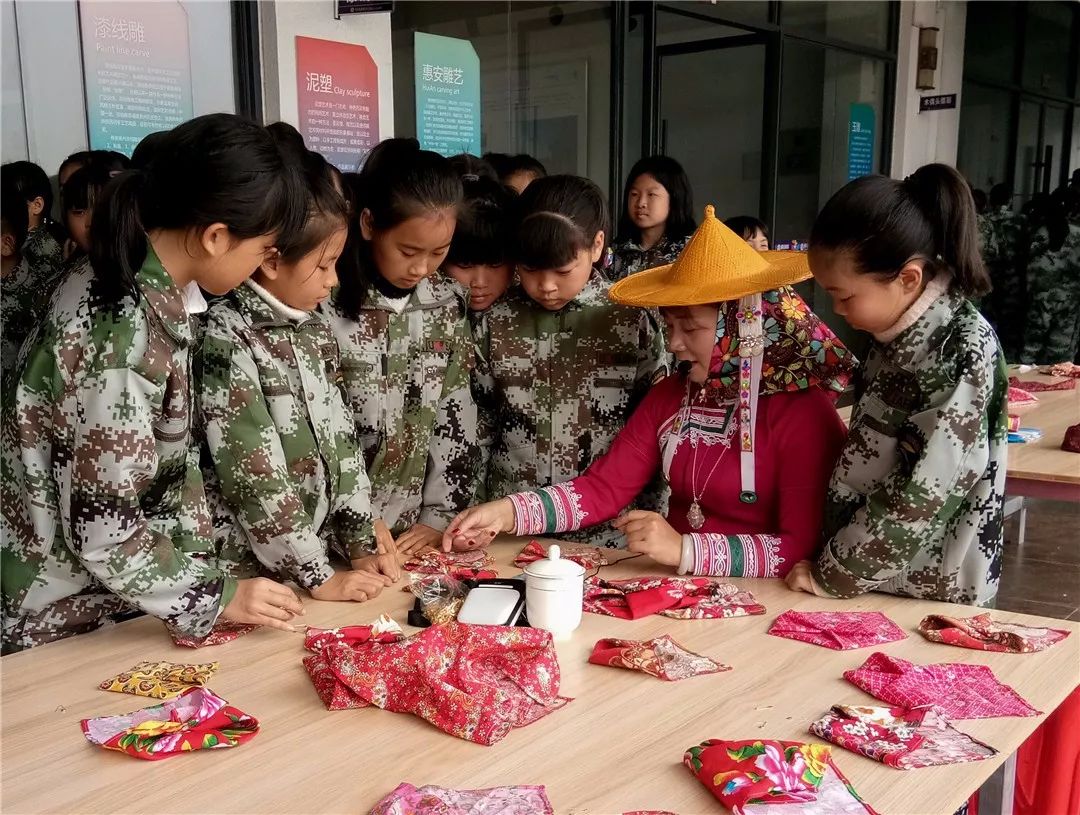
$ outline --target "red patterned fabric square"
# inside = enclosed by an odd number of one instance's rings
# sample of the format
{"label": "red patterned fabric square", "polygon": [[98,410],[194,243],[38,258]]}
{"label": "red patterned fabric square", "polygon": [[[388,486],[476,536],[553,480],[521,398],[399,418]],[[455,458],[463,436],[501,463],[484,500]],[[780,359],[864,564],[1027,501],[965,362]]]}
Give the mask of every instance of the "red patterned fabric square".
{"label": "red patterned fabric square", "polygon": [[730,670],[731,668],[683,648],[669,636],[665,635],[648,641],[616,639],[602,639],[596,643],[589,659],[589,663],[641,671],[668,681],[675,681],[699,675],[715,673]]}
{"label": "red patterned fabric square", "polygon": [[778,616],[767,632],[772,635],[815,644],[836,650],[847,650],[884,644],[905,639],[906,633],[881,612],[803,612],[790,610]]}
{"label": "red patterned fabric square", "polygon": [[751,593],[706,577],[648,577],[625,580],[606,580],[596,577],[586,578],[583,607],[584,611],[627,619],[637,619],[653,614],[682,619],[721,618],[763,614],[766,610]]}
{"label": "red patterned fabric square", "polygon": [[929,615],[920,622],[918,630],[927,640],[973,649],[997,652],[1026,653],[1045,650],[1069,635],[1068,630],[1024,626],[1019,624],[994,621],[988,612],[968,618],[955,618],[942,615]]}

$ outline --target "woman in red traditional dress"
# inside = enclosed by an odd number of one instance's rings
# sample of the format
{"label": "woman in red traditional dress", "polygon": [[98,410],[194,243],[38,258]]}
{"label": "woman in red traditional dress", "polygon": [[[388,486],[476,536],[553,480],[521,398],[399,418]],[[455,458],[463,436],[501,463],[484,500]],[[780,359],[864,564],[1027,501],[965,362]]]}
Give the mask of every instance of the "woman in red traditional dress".
{"label": "woman in red traditional dress", "polygon": [[[580,477],[542,489],[517,493],[464,511],[449,526],[443,540],[444,550],[483,547],[500,531],[521,535],[555,535],[609,521],[624,535],[626,547],[686,574],[762,577],[781,577],[796,563],[812,555],[819,545],[826,487],[846,434],[834,405],[857,361],[789,286],[810,276],[804,253],[755,251],[717,219],[711,206],[677,262],[628,277],[611,287],[610,299],[625,305],[660,308],[666,322],[669,350],[680,360],[679,371],[653,386],[608,451]],[[671,489],[669,512],[623,511],[660,470]]]}

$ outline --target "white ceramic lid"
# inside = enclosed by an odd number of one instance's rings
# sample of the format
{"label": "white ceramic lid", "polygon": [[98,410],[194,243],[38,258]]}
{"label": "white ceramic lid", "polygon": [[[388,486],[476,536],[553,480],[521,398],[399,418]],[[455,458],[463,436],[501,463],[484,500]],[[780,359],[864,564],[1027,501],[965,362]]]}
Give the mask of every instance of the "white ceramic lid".
{"label": "white ceramic lid", "polygon": [[556,544],[552,544],[548,550],[548,557],[529,564],[523,570],[527,576],[542,578],[556,578],[579,577],[584,574],[584,567],[574,561],[562,559],[560,547]]}

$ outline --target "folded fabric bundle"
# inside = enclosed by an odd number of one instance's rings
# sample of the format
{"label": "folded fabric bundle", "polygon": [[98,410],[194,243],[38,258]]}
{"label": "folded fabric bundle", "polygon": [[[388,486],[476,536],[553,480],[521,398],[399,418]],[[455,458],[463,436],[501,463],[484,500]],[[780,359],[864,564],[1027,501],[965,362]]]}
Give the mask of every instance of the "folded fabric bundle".
{"label": "folded fabric bundle", "polygon": [[369,815],[554,815],[554,811],[547,797],[543,786],[509,786],[475,790],[458,790],[430,785],[417,788],[409,783],[402,783],[384,798],[370,811]]}
{"label": "folded fabric bundle", "polygon": [[306,628],[304,648],[316,653],[332,643],[361,644],[371,641],[383,643],[396,642],[404,638],[404,634],[399,624],[383,613],[371,625],[347,626],[330,629],[323,629],[310,626]]}
{"label": "folded fabric bundle", "polygon": [[157,760],[193,750],[234,747],[251,739],[259,730],[258,720],[230,705],[207,688],[192,687],[174,699],[125,715],[81,720],[81,727],[87,740],[106,749],[120,751],[140,759]]}
{"label": "folded fabric bundle", "polygon": [[988,612],[968,618],[955,618],[942,615],[928,615],[919,623],[918,630],[927,640],[973,649],[997,652],[1027,653],[1045,650],[1069,635],[1067,630],[1025,626],[1013,623],[994,621]]}
{"label": "folded fabric bundle", "polygon": [[217,646],[231,641],[260,627],[259,625],[235,623],[226,621],[219,621],[213,628],[210,634],[203,638],[195,638],[183,635],[174,631],[170,633],[174,643],[179,646],[193,648]]}
{"label": "folded fabric bundle", "polygon": [[843,677],[864,691],[892,706],[908,708],[937,705],[949,719],[966,719],[1008,716],[1032,716],[1040,714],[1010,687],[1000,682],[987,666],[956,663],[918,665],[877,652],[871,655],[859,668],[846,671]]}
{"label": "folded fabric bundle", "polygon": [[[562,559],[572,561],[582,566],[588,571],[604,566],[610,565],[610,561],[603,550],[597,547],[567,543],[560,545],[560,555]],[[522,567],[547,557],[547,553],[544,547],[537,541],[530,541],[516,557],[513,562],[515,566]]]}
{"label": "folded fabric bundle", "polygon": [[777,617],[768,630],[771,635],[807,642],[836,650],[847,650],[883,644],[905,639],[907,634],[885,615],[879,612],[804,612],[789,610]]}
{"label": "folded fabric bundle", "polygon": [[550,632],[535,629],[453,623],[428,628],[409,638],[383,642],[370,632],[366,640],[354,626],[349,639],[311,640],[315,653],[303,662],[323,703],[331,710],[376,706],[393,712],[412,713],[451,735],[488,746],[504,738],[512,728],[525,726],[572,701],[558,695],[560,671]]}
{"label": "folded fabric bundle", "polygon": [[730,666],[718,663],[709,658],[690,651],[684,648],[667,635],[645,641],[618,639],[602,639],[597,642],[589,658],[589,663],[642,671],[667,681],[675,681],[701,675],[731,670]]}
{"label": "folded fabric bundle", "polygon": [[737,815],[871,815],[875,812],[861,800],[833,762],[828,745],[768,740],[751,740],[731,741],[713,739],[686,750],[684,763],[721,803]]}
{"label": "folded fabric bundle", "polygon": [[682,619],[720,618],[764,614],[765,609],[750,592],[706,577],[648,577],[625,580],[604,580],[594,576],[586,579],[583,607],[584,611],[627,619],[637,619],[653,614]]}
{"label": "folded fabric bundle", "polygon": [[1055,382],[1047,383],[1035,380],[1023,381],[1014,376],[1009,378],[1009,385],[1032,393],[1051,391],[1055,391],[1074,390],[1076,386],[1076,378],[1070,378]]}
{"label": "folded fabric bundle", "polygon": [[173,698],[189,688],[205,685],[219,668],[219,663],[193,664],[180,664],[168,662],[140,662],[128,670],[100,683],[99,688],[108,691],[119,692],[158,699]]}
{"label": "folded fabric bundle", "polygon": [[1066,429],[1060,449],[1067,452],[1080,453],[1080,424],[1075,424]]}
{"label": "folded fabric bundle", "polygon": [[425,574],[436,574],[449,573],[455,569],[464,569],[481,570],[486,569],[494,564],[494,558],[487,549],[476,549],[462,552],[443,552],[439,550],[428,550],[423,552],[407,561],[403,568],[407,571]]}
{"label": "folded fabric bundle", "polygon": [[837,705],[808,728],[812,734],[845,748],[898,769],[909,769],[975,761],[991,757],[997,753],[995,749],[955,729],[942,711],[932,706],[913,709],[889,707]]}
{"label": "folded fabric bundle", "polygon": [[1007,393],[1007,402],[1009,407],[1012,408],[1032,405],[1038,403],[1038,398],[1031,392],[1015,386],[1009,386]]}
{"label": "folded fabric bundle", "polygon": [[1054,376],[1065,377],[1080,377],[1080,365],[1070,362],[1063,362],[1051,366],[1049,373]]}

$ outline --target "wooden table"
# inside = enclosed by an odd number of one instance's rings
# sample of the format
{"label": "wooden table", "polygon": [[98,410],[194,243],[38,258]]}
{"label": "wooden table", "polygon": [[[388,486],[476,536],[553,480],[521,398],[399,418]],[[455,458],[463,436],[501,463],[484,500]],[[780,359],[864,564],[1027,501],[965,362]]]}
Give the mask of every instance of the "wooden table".
{"label": "wooden table", "polygon": [[[1041,429],[1044,435],[1036,442],[1009,445],[1006,490],[1006,495],[1072,501],[1080,501],[1080,454],[1060,450],[1066,428],[1080,422],[1080,383],[1076,389],[1065,391],[1047,391],[1034,394],[1039,400],[1037,404],[1025,407],[1010,408],[1010,412],[1019,415],[1022,427],[1031,427]],[[1010,376],[1017,376],[1023,381],[1054,382],[1060,378],[1034,373],[1020,374],[1010,368]]]}
{"label": "wooden table", "polygon": [[[910,633],[908,638],[879,650],[920,663],[961,662],[986,664],[1039,710],[1051,712],[1079,682],[1080,624],[997,611],[998,618],[1070,629],[1072,635],[1046,652],[1024,655],[994,654],[929,643],[913,631],[922,616],[934,612],[970,615],[970,608],[876,595],[842,603],[789,592],[780,581],[734,580],[766,603],[765,616],[686,622],[657,616],[630,622],[588,613],[570,641],[558,644],[563,694],[575,698],[570,704],[488,748],[453,738],[413,716],[373,709],[326,712],[302,667],[302,636],[261,629],[224,646],[195,651],[172,646],[158,621],[142,618],[81,637],[9,656],[2,659],[2,808],[5,813],[364,813],[401,781],[469,788],[511,784],[544,784],[558,814],[605,815],[643,808],[667,809],[685,815],[724,811],[680,763],[684,750],[708,738],[769,738],[808,741],[807,725],[835,703],[871,703],[871,698],[840,678],[843,670],[860,665],[874,649],[841,652],[765,635],[770,622],[783,610],[881,610]],[[79,729],[81,718],[125,713],[154,703],[148,699],[97,690],[97,683],[143,659],[222,663],[209,687],[261,721],[262,731],[247,745],[147,762],[89,745]],[[1000,750],[993,760],[902,772],[836,747],[836,761],[865,799],[881,813],[953,813],[1042,721],[1043,716],[962,721],[958,728]],[[731,671],[670,684],[638,672],[586,664],[594,642],[605,636],[645,639],[662,634],[733,667]],[[394,588],[365,605],[307,602],[306,623],[323,626],[368,622],[384,611],[403,624],[410,596]],[[602,570],[608,578],[669,572],[640,558]],[[507,566],[522,542],[496,543],[500,567]]]}

